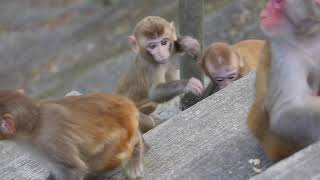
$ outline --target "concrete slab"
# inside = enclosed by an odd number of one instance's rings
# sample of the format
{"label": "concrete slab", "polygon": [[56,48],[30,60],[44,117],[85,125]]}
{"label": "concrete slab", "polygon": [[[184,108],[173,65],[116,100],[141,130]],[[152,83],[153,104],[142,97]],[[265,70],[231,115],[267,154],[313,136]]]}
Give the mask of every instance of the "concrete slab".
{"label": "concrete slab", "polygon": [[302,150],[288,158],[276,164],[261,174],[254,177],[249,180],[289,180],[287,179],[294,180],[303,180],[301,179],[310,180],[320,180],[320,153],[319,151],[320,147],[320,143],[316,143]]}

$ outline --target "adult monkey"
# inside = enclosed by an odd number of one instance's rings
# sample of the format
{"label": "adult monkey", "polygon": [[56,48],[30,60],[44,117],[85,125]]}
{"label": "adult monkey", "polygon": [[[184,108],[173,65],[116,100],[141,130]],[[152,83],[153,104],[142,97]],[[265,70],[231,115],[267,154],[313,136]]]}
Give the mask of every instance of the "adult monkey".
{"label": "adult monkey", "polygon": [[249,113],[248,120],[249,129],[261,144],[269,158],[276,160],[282,159],[292,154],[302,148],[320,139],[320,99],[319,95],[320,81],[320,55],[319,51],[320,45],[320,0],[269,0],[266,6],[261,13],[261,27],[264,32],[269,38],[270,42],[266,46],[257,71],[256,82],[256,98]]}
{"label": "adult monkey", "polygon": [[181,94],[191,92],[200,96],[204,89],[202,82],[196,78],[192,78],[188,80],[177,80],[176,76],[177,74],[176,68],[171,59],[174,54],[181,52],[185,52],[192,56],[194,59],[198,59],[200,55],[200,45],[198,41],[188,36],[177,38],[175,27],[173,22],[170,23],[161,17],[155,16],[148,16],[140,21],[135,28],[132,36],[129,36],[128,41],[134,53],[136,53],[136,58],[129,70],[117,87],[115,92],[119,94],[124,95],[132,99],[138,107],[140,111],[140,128],[142,132],[146,132],[154,127],[153,119],[147,115],[154,111],[158,103],[162,103],[168,101]]}

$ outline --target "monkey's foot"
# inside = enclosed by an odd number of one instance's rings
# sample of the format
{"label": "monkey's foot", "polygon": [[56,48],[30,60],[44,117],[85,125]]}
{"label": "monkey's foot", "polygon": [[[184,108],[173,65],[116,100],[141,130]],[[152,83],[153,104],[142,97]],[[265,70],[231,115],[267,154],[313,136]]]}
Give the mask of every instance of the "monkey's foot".
{"label": "monkey's foot", "polygon": [[141,179],[143,177],[144,171],[143,164],[140,160],[134,159],[131,160],[130,159],[127,165],[126,172],[126,174],[127,178],[131,180],[132,178],[132,180]]}

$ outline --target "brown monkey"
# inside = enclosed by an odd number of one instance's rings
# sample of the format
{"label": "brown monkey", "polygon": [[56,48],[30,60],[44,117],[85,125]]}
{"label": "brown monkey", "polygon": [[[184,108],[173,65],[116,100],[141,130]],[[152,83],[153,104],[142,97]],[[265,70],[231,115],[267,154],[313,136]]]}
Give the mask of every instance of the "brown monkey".
{"label": "brown monkey", "polygon": [[264,49],[262,57],[258,66],[256,78],[256,98],[250,110],[247,121],[249,129],[261,144],[269,158],[275,160],[279,160],[287,157],[302,148],[320,139],[320,99],[319,95],[320,81],[320,55],[319,51],[320,45],[320,5],[319,0],[269,0],[266,6],[262,11],[260,16],[261,20],[260,25],[263,31],[270,41]]}
{"label": "brown monkey", "polygon": [[177,80],[176,75],[177,74],[175,65],[171,60],[173,55],[179,52],[185,52],[192,56],[194,59],[198,59],[200,55],[200,45],[197,40],[187,36],[183,37],[177,39],[175,27],[173,22],[170,23],[161,17],[155,16],[148,16],[140,21],[136,26],[134,30],[133,35],[129,37],[128,41],[134,53],[136,53],[136,58],[129,70],[117,87],[115,91],[118,94],[124,95],[132,99],[136,104],[141,112],[140,119],[140,127],[143,133],[149,130],[154,126],[153,118],[147,116],[154,111],[158,103],[162,103],[168,101],[181,94],[190,92],[199,95],[203,92],[203,86],[201,81],[195,78],[192,78],[188,80]]}
{"label": "brown monkey", "polygon": [[214,43],[209,46],[204,52],[203,56],[200,61],[200,65],[201,65],[204,72],[209,77],[211,81],[206,89],[205,93],[203,94],[203,98],[207,97],[230,84],[234,81],[246,75],[250,72],[256,69],[261,51],[264,45],[265,41],[261,40],[245,40],[231,46],[231,45],[221,42]]}
{"label": "brown monkey", "polygon": [[124,97],[99,93],[76,96],[70,96],[55,100],[48,100],[36,101],[16,91],[6,90],[0,90],[0,138],[12,140],[23,146],[27,145],[43,164],[48,166],[51,171],[50,176],[46,179],[69,180],[80,180],[94,176],[98,176],[102,175],[106,172],[118,168],[122,164],[126,164],[127,173],[129,177],[134,179],[142,176],[143,170],[143,147],[142,137],[138,129],[138,118],[139,112],[132,101]]}

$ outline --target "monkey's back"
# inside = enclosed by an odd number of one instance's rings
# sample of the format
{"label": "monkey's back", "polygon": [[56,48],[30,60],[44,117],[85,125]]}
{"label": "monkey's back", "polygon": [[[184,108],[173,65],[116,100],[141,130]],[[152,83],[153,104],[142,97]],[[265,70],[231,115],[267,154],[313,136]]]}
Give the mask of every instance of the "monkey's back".
{"label": "monkey's back", "polygon": [[265,44],[265,41],[263,40],[257,40],[251,39],[253,40],[244,40],[237,43],[232,46],[232,49],[236,51],[244,58],[246,62],[245,62],[247,66],[249,71],[256,70],[261,54],[263,48]]}
{"label": "monkey's back", "polygon": [[[60,112],[62,115],[56,117],[63,117],[55,119],[59,127],[51,127],[57,131],[61,138],[66,138],[79,146],[79,152],[84,159],[89,165],[89,168],[94,171],[100,171],[111,170],[119,166],[123,158],[128,158],[131,154],[134,146],[138,141],[136,137],[138,129],[138,117],[139,113],[134,103],[130,100],[128,98],[117,95],[98,93],[90,94],[78,96],[71,96],[56,100],[50,100],[41,102],[41,105],[48,107],[52,106],[52,113]],[[55,111],[56,107],[65,110],[63,111]],[[44,122],[49,126],[53,124],[49,122]],[[109,155],[95,156],[101,153]]]}

